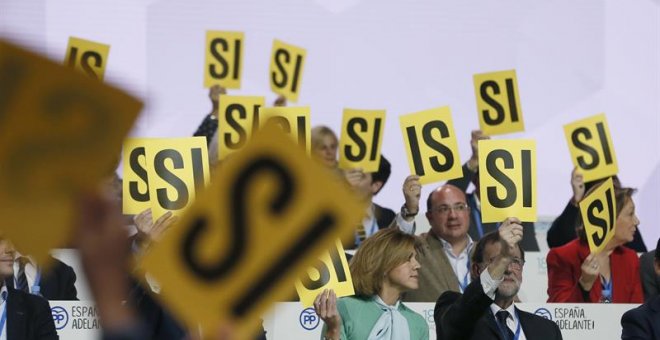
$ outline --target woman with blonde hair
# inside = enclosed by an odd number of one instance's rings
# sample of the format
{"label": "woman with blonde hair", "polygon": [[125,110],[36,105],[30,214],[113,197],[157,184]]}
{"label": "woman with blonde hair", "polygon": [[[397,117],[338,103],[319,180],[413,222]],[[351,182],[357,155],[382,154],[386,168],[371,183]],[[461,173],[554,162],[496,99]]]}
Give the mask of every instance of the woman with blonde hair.
{"label": "woman with blonde hair", "polygon": [[395,228],[386,228],[377,232],[362,243],[349,264],[356,295],[338,299],[332,290],[325,290],[317,296],[314,303],[315,311],[325,323],[322,333],[322,339],[343,340],[357,339],[410,340],[428,340],[428,326],[423,317],[410,309],[399,300],[402,292],[418,289],[418,270],[420,266],[416,258],[415,237],[404,233]]}

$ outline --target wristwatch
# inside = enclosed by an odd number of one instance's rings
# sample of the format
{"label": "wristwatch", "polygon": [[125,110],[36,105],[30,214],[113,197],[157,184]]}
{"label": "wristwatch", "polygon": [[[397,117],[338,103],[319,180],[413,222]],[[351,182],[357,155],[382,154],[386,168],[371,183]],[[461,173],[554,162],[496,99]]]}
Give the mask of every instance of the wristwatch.
{"label": "wristwatch", "polygon": [[401,208],[401,215],[406,218],[413,217],[415,217],[418,213],[418,211],[412,212],[410,212],[407,208],[405,204],[403,204]]}

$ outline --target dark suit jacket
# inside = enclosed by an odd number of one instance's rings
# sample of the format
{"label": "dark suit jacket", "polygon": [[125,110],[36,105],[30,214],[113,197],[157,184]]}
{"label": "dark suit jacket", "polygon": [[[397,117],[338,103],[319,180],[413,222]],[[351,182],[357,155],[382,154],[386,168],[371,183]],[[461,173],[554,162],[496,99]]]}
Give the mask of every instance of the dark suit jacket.
{"label": "dark suit jacket", "polygon": [[660,294],[660,277],[655,272],[654,266],[654,262],[655,250],[648,252],[643,254],[640,258],[640,271],[641,281],[645,299],[645,301],[655,297]]}
{"label": "dark suit jacket", "polygon": [[[475,241],[479,240],[482,236],[497,229],[499,223],[482,223],[482,228],[483,234],[480,235],[475,218],[475,211],[481,219],[481,213],[476,204],[475,192],[466,194],[467,202],[470,207],[470,226],[468,232],[471,238]],[[530,222],[523,222],[523,239],[520,244],[524,251],[539,251],[539,247],[536,238],[534,223]],[[463,172],[463,178],[453,179],[446,183],[456,186],[464,192],[465,192],[477,174],[469,170],[466,163],[462,166]]]}
{"label": "dark suit jacket", "polygon": [[379,230],[390,226],[396,217],[396,213],[392,210],[381,206],[373,202],[374,208],[374,215],[376,219]]}
{"label": "dark suit jacket", "polygon": [[[40,295],[49,300],[77,300],[77,291],[75,285],[76,279],[76,275],[72,268],[57,259],[53,258],[53,262],[48,272],[42,274],[39,286],[40,286]],[[6,279],[7,286],[14,288],[14,277]]]}
{"label": "dark suit jacket", "polygon": [[[494,302],[484,292],[479,278],[470,283],[463,294],[451,291],[447,291],[440,296],[435,305],[434,316],[437,338],[439,340],[462,340],[473,339],[478,340],[503,339],[494,318],[490,312],[490,305]],[[559,327],[553,322],[536,315],[522,311],[516,308],[522,329],[527,339],[551,340],[562,339]]]}
{"label": "dark suit jacket", "polygon": [[[552,248],[561,246],[577,238],[575,230],[578,222],[579,208],[569,201],[562,213],[553,222],[550,228],[548,229],[546,238],[549,247]],[[633,241],[629,242],[625,246],[638,252],[646,252],[647,250],[638,228],[636,229]]]}
{"label": "dark suit jacket", "polygon": [[655,296],[644,304],[636,308],[626,312],[622,317],[621,321],[622,329],[622,340],[660,340],[660,296]]}
{"label": "dark suit jacket", "polygon": [[7,312],[7,322],[6,326],[7,334],[7,338],[11,340],[42,340],[59,339],[55,327],[49,303],[41,297],[25,293],[8,287]]}
{"label": "dark suit jacket", "polygon": [[[551,248],[547,256],[548,286],[548,302],[569,303],[599,302],[602,296],[602,288],[600,280],[596,280],[590,292],[583,292],[578,283],[581,272],[581,265],[590,253],[589,247],[586,241],[580,241],[576,239],[561,247]],[[639,261],[636,253],[627,247],[617,247],[610,256],[610,260],[612,287],[612,303],[643,303],[643,296],[640,282]]]}

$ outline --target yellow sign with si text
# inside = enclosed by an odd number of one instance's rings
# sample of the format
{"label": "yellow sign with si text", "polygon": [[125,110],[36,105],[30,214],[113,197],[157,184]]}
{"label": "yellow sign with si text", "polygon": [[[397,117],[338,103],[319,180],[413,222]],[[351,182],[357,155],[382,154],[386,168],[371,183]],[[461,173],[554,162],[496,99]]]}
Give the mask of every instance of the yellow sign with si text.
{"label": "yellow sign with si text", "polygon": [[489,73],[477,74],[473,76],[480,129],[486,135],[490,136],[524,131],[524,125],[516,74],[515,70],[509,70]]}
{"label": "yellow sign with si text", "polygon": [[279,106],[277,107],[262,107],[259,111],[260,126],[263,127],[269,124],[277,125],[283,131],[291,137],[295,142],[306,150],[309,155],[311,152],[311,138],[310,115],[310,107],[287,107]]}
{"label": "yellow sign with si text", "polygon": [[584,182],[593,181],[618,174],[618,166],[611,135],[608,126],[605,114],[599,114],[594,116],[571,123],[564,126],[564,130],[573,163],[583,173]]}
{"label": "yellow sign with si text", "polygon": [[264,106],[265,101],[264,97],[254,96],[237,96],[221,95],[219,101],[218,125],[219,159],[223,159],[230,154],[240,149],[247,143],[253,132],[259,128],[259,114],[260,108]]}
{"label": "yellow sign with si text", "polygon": [[508,217],[517,217],[523,222],[535,222],[537,218],[537,186],[536,163],[536,142],[532,140],[516,139],[518,140],[482,140],[478,141],[479,159],[479,180],[482,222],[487,223],[501,222]]}
{"label": "yellow sign with si text", "polygon": [[59,64],[0,40],[0,149],[0,212],[4,218],[0,232],[13,242],[21,253],[31,255],[40,265],[48,263],[50,249],[67,246],[72,234],[77,212],[75,208],[81,192],[96,190],[100,182],[113,174],[123,139],[130,129],[142,106],[139,101],[116,89],[105,85]]}
{"label": "yellow sign with si text", "polygon": [[219,85],[225,88],[238,89],[241,87],[242,68],[243,64],[244,36],[244,32],[206,31],[204,81],[204,86],[208,88],[214,85]]}
{"label": "yellow sign with si text", "polygon": [[352,226],[359,223],[366,207],[327,169],[313,161],[276,127],[269,125],[256,133],[245,148],[228,158],[214,176],[210,186],[183,215],[175,228],[171,230],[144,256],[141,268],[148,272],[161,286],[160,298],[177,317],[188,325],[201,325],[205,331],[214,331],[221,320],[234,320],[240,339],[247,338],[260,322],[260,316],[275,302],[288,296],[294,283],[320,255],[334,244],[338,238],[345,237],[353,232]]}
{"label": "yellow sign with si text", "polygon": [[107,64],[110,46],[105,44],[74,37],[70,37],[65,58],[65,64],[70,67],[82,72],[95,79],[103,80]]}
{"label": "yellow sign with si text", "polygon": [[269,73],[270,77],[270,86],[272,91],[283,96],[288,100],[293,102],[297,102],[300,91],[304,64],[306,56],[306,50],[302,48],[282,42],[278,40],[274,40],[272,49]]}
{"label": "yellow sign with si text", "polygon": [[346,108],[343,113],[342,125],[339,146],[339,157],[338,164],[341,169],[352,169],[359,168],[366,173],[370,173],[378,171],[380,159],[385,120],[385,110],[359,110]]}
{"label": "yellow sign with si text", "polygon": [[591,253],[596,254],[602,251],[615,234],[617,215],[616,211],[615,192],[612,179],[609,178],[581,200],[579,205],[582,218],[587,239]]}
{"label": "yellow sign with si text", "polygon": [[457,140],[454,130],[450,108],[446,106],[405,115],[399,117],[401,129],[407,154],[411,173],[420,176],[420,183],[425,184],[462,177],[463,174],[461,164]]}
{"label": "yellow sign with si text", "polygon": [[296,288],[302,304],[304,308],[311,307],[316,297],[325,289],[333,289],[337,297],[351,296],[355,294],[349,267],[341,240],[337,240],[334,246],[321,256],[315,265],[309,268],[305,274],[296,283]]}
{"label": "yellow sign with si text", "polygon": [[146,144],[146,158],[149,183],[149,194],[151,198],[151,204],[153,219],[155,220],[170,210],[174,216],[180,216],[185,209],[192,204],[198,192],[203,189],[209,181],[209,161],[207,145],[205,137],[189,137],[185,138],[174,138],[150,139]]}

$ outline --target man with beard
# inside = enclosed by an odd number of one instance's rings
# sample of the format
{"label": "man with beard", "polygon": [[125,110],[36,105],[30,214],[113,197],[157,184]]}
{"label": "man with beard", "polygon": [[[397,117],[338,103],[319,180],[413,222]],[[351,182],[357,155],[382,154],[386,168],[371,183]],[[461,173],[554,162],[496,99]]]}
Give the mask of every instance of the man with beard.
{"label": "man with beard", "polygon": [[562,339],[561,332],[555,323],[533,314],[522,311],[515,307],[514,300],[522,282],[522,271],[524,263],[524,253],[519,243],[523,237],[523,228],[518,218],[507,218],[498,230],[487,234],[476,244],[472,259],[471,271],[472,281],[467,287],[463,294],[450,291],[443,293],[436,302],[434,317],[436,325],[437,339],[478,339],[482,340],[495,339],[513,340],[530,339]]}

